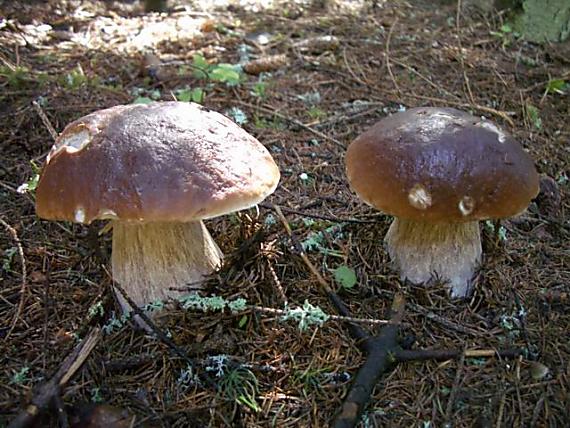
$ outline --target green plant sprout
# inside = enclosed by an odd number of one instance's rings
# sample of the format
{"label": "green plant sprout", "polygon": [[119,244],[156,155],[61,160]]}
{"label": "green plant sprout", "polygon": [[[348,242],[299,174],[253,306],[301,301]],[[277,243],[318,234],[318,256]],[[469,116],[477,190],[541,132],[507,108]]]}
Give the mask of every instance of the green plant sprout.
{"label": "green plant sprout", "polygon": [[350,267],[345,265],[341,265],[334,270],[334,277],[335,281],[339,283],[342,287],[346,289],[350,289],[354,287],[357,283],[357,279],[355,271]]}
{"label": "green plant sprout", "polygon": [[224,354],[220,355],[209,356],[206,360],[205,371],[213,374],[219,381],[217,387],[218,391],[224,398],[246,406],[257,412],[261,410],[256,401],[256,397],[258,393],[258,381],[254,373],[246,365],[241,364],[236,367],[231,367],[231,358]]}
{"label": "green plant sprout", "polygon": [[30,368],[26,366],[24,367],[18,371],[14,372],[14,373],[11,378],[11,383],[17,385],[21,385],[28,381],[28,375]]}
{"label": "green plant sprout", "polygon": [[177,101],[186,102],[193,102],[201,104],[204,101],[205,93],[204,89],[200,87],[196,87],[191,89],[189,88],[180,89],[175,92],[176,97]]}
{"label": "green plant sprout", "polygon": [[542,128],[542,121],[540,117],[540,113],[538,108],[531,104],[526,104],[526,113],[529,120],[534,126],[537,130],[543,129]]}
{"label": "green plant sprout", "polygon": [[99,78],[96,76],[90,78],[85,74],[83,69],[80,64],[76,64],[78,65],[72,70],[64,76],[63,83],[65,87],[72,90],[77,89],[82,86],[91,84],[92,85],[99,85]]}
{"label": "green plant sprout", "polygon": [[104,308],[102,302],[103,301],[99,301],[94,304],[88,309],[88,318],[91,319],[95,317],[96,316],[103,316],[104,314]]}
{"label": "green plant sprout", "polygon": [[133,100],[132,104],[149,104],[155,101],[148,97],[140,96],[142,97],[138,97]]}
{"label": "green plant sprout", "polygon": [[[507,239],[507,231],[505,227],[501,225],[500,224],[497,234],[500,241],[505,242]],[[496,232],[494,223],[492,221],[488,220],[486,221],[485,222],[485,226],[491,233],[495,233]]]}
{"label": "green plant sprout", "polygon": [[11,267],[14,257],[18,250],[17,247],[11,247],[4,250],[4,257],[2,265],[2,269],[7,272],[11,271]]}
{"label": "green plant sprout", "polygon": [[198,79],[209,80],[216,82],[226,83],[229,86],[236,86],[242,81],[242,68],[240,65],[236,65],[224,63],[216,64],[209,64],[201,53],[197,53],[193,55],[192,69],[194,69],[193,76]]}
{"label": "green plant sprout", "polygon": [[0,68],[0,77],[6,79],[6,82],[9,87],[16,89],[21,88],[22,84],[26,82],[29,71],[26,67],[21,67],[17,66],[11,67],[3,64]]}
{"label": "green plant sprout", "polygon": [[102,403],[104,400],[103,395],[102,397],[101,391],[99,387],[95,387],[90,390],[91,397],[91,401],[94,403]]}
{"label": "green plant sprout", "polygon": [[567,92],[566,91],[570,86],[564,79],[553,79],[549,80],[546,86],[545,92],[547,95],[552,93],[554,94],[563,95]]}
{"label": "green plant sprout", "polygon": [[261,99],[265,99],[267,95],[267,89],[268,85],[266,81],[263,80],[262,76],[260,76],[258,81],[254,84],[250,93],[253,96]]}
{"label": "green plant sprout", "polygon": [[326,117],[327,113],[323,110],[318,107],[314,106],[311,106],[307,112],[310,118],[316,120],[320,120]]}
{"label": "green plant sprout", "polygon": [[149,90],[141,87],[134,87],[129,93],[136,98],[132,102],[132,104],[148,104],[161,98],[161,93],[159,89],[153,89]]}
{"label": "green plant sprout", "polygon": [[30,163],[32,171],[32,175],[26,182],[22,184],[17,188],[17,192],[21,194],[29,193],[33,195],[37,187],[39,181],[40,173],[41,168],[32,160]]}
{"label": "green plant sprout", "polygon": [[509,24],[503,24],[499,29],[499,31],[490,31],[489,34],[501,40],[502,47],[504,48],[508,46],[512,42],[513,38],[521,37],[519,33],[515,32]]}
{"label": "green plant sprout", "polygon": [[262,117],[258,115],[254,114],[254,124],[256,128],[261,129],[266,129],[281,130],[285,129],[285,124],[278,117],[266,118]]}
{"label": "green plant sprout", "polygon": [[334,225],[330,226],[323,230],[315,233],[310,234],[308,237],[301,242],[301,246],[305,252],[308,252],[316,250],[323,254],[338,256],[343,256],[338,252],[327,249],[324,245],[326,235],[330,235],[333,239],[337,239],[342,237],[342,231],[346,223],[339,223]]}

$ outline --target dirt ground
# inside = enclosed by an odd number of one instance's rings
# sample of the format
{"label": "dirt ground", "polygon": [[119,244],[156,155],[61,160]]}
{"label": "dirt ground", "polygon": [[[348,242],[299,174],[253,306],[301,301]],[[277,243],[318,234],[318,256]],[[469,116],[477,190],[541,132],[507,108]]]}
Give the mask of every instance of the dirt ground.
{"label": "dirt ground", "polygon": [[[384,320],[395,294],[402,293],[407,305],[400,336],[413,349],[524,350],[524,355],[513,359],[478,357],[402,363],[381,377],[361,422],[361,427],[526,426],[564,427],[570,419],[570,355],[568,294],[570,290],[568,199],[569,182],[570,52],[569,45],[532,45],[514,35],[504,13],[482,14],[450,2],[333,2],[327,6],[289,2],[261,9],[254,4],[224,6],[171,4],[168,14],[144,14],[138,2],[0,1],[0,257],[0,426],[6,426],[62,364],[77,343],[98,326],[104,326],[103,336],[82,367],[60,392],[69,419],[92,404],[106,404],[136,417],[134,426],[318,427],[330,424],[364,359],[345,322],[332,319],[301,331],[297,323],[268,310],[302,306],[306,300],[331,315],[336,312],[318,279],[303,261],[272,204],[280,205],[296,241],[304,243],[308,258],[345,303],[361,326],[373,332],[373,320]],[[105,224],[82,225],[41,220],[35,216],[33,193],[19,187],[33,178],[54,140],[38,113],[42,111],[57,133],[72,120],[100,108],[150,99],[168,100],[203,97],[203,104],[237,119],[268,148],[281,169],[281,185],[262,207],[207,221],[207,226],[226,256],[225,267],[208,281],[200,295],[247,299],[248,308],[236,314],[228,310],[205,312],[174,305],[156,318],[159,329],[170,337],[173,346],[120,320],[108,273],[111,234],[97,235]],[[499,223],[481,223],[485,257],[471,299],[450,300],[443,285],[427,289],[402,283],[391,267],[381,241],[392,219],[363,204],[348,186],[344,170],[344,151],[351,140],[385,115],[414,106],[453,106],[496,122],[517,137],[544,176],[543,191],[522,216]],[[356,285],[343,287],[334,274],[343,266],[356,272]],[[37,426],[62,426],[52,405]],[[197,73],[196,63],[222,73],[218,78]],[[221,63],[244,67],[217,67]]]}

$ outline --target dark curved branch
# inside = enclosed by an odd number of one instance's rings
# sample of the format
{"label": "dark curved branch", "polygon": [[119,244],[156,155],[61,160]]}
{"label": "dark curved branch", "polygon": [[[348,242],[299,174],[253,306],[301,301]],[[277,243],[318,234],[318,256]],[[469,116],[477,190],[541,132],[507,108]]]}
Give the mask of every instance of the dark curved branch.
{"label": "dark curved branch", "polygon": [[390,319],[396,323],[382,327],[378,335],[365,340],[363,347],[367,355],[365,362],[360,368],[344,401],[342,406],[333,423],[333,428],[346,428],[355,426],[364,410],[381,375],[393,365],[396,361],[394,357],[399,348],[397,341],[398,325],[403,319],[405,304],[405,300],[401,294],[396,294],[392,303]]}

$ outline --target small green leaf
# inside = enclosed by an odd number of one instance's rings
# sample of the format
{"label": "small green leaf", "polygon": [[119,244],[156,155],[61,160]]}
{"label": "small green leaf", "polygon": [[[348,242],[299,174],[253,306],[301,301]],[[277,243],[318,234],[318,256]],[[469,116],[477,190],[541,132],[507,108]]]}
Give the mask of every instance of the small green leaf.
{"label": "small green leaf", "polygon": [[201,53],[193,54],[193,69],[194,67],[193,74],[195,78],[202,79],[208,79],[208,70],[210,66],[207,61]]}
{"label": "small green leaf", "polygon": [[15,254],[17,253],[17,248],[15,247],[11,247],[5,250],[4,251],[4,259],[2,265],[2,269],[6,271],[6,272],[10,271],[12,262]]}
{"label": "small green leaf", "polygon": [[22,184],[17,188],[17,192],[21,194],[28,193],[34,194],[36,189],[39,182],[40,175],[39,174],[39,168],[32,160],[31,162],[32,166],[33,174],[28,180],[28,181]]}
{"label": "small green leaf", "polygon": [[248,317],[247,315],[243,315],[240,319],[238,325],[239,328],[244,328],[248,321]]}
{"label": "small green leaf", "polygon": [[22,369],[16,372],[14,372],[11,378],[11,383],[13,384],[20,385],[28,381],[28,373],[30,369],[29,367],[23,367]]}
{"label": "small green leaf", "polygon": [[540,130],[542,127],[542,122],[538,108],[531,104],[527,104],[526,107],[527,115],[530,121],[531,121],[535,128]]}
{"label": "small green leaf", "polygon": [[253,87],[252,91],[249,93],[254,96],[260,98],[265,98],[266,95],[267,83],[260,80],[260,81],[254,84]]}
{"label": "small green leaf", "polygon": [[556,93],[560,95],[563,95],[568,86],[565,81],[566,80],[560,79],[553,79],[548,82],[546,89],[547,94],[550,93]]}
{"label": "small green leaf", "polygon": [[192,89],[192,101],[196,103],[200,103],[201,104],[204,100],[205,93],[203,89],[199,87]]}
{"label": "small green leaf", "polygon": [[237,67],[231,64],[219,64],[212,68],[209,74],[210,78],[214,81],[218,81],[226,83],[231,86],[239,84],[241,77]]}
{"label": "small green leaf", "polygon": [[334,270],[334,277],[337,282],[344,288],[348,289],[353,288],[356,283],[357,283],[357,279],[355,271],[351,268],[343,264]]}
{"label": "small green leaf", "polygon": [[327,113],[321,109],[317,107],[313,106],[308,110],[308,114],[312,120],[313,119],[319,120],[325,117],[326,117]]}
{"label": "small green leaf", "polygon": [[177,101],[183,102],[187,102],[191,101],[192,97],[192,91],[189,89],[183,89],[179,91],[177,91],[176,96]]}
{"label": "small green leaf", "polygon": [[131,103],[136,104],[148,104],[153,102],[153,100],[151,98],[142,96],[140,97],[138,97]]}

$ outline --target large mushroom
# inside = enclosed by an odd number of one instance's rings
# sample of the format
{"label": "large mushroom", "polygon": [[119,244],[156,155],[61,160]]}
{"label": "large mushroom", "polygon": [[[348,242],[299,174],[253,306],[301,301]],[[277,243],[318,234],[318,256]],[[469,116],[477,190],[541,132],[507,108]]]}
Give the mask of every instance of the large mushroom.
{"label": "large mushroom", "polygon": [[[256,139],[223,115],[193,103],[173,102],[158,102],[145,105],[122,105],[94,112],[69,124],[59,136],[44,165],[36,193],[36,210],[39,217],[88,224],[97,219],[110,219],[113,227],[112,270],[114,278],[126,291],[136,304],[140,306],[178,294],[168,288],[199,282],[221,265],[222,253],[204,225],[203,220],[251,207],[273,192],[279,180],[279,171],[270,154]],[[124,310],[130,309],[122,297],[116,293]]]}
{"label": "large mushroom", "polygon": [[474,272],[481,260],[482,252],[478,220],[510,217],[521,213],[538,193],[539,179],[531,158],[509,134],[491,122],[451,108],[425,108],[412,108],[385,118],[351,142],[346,155],[346,170],[351,187],[368,204],[395,217],[385,238],[389,255],[403,278],[415,283],[428,283],[435,277],[448,281],[453,297],[464,297],[470,293]]}

